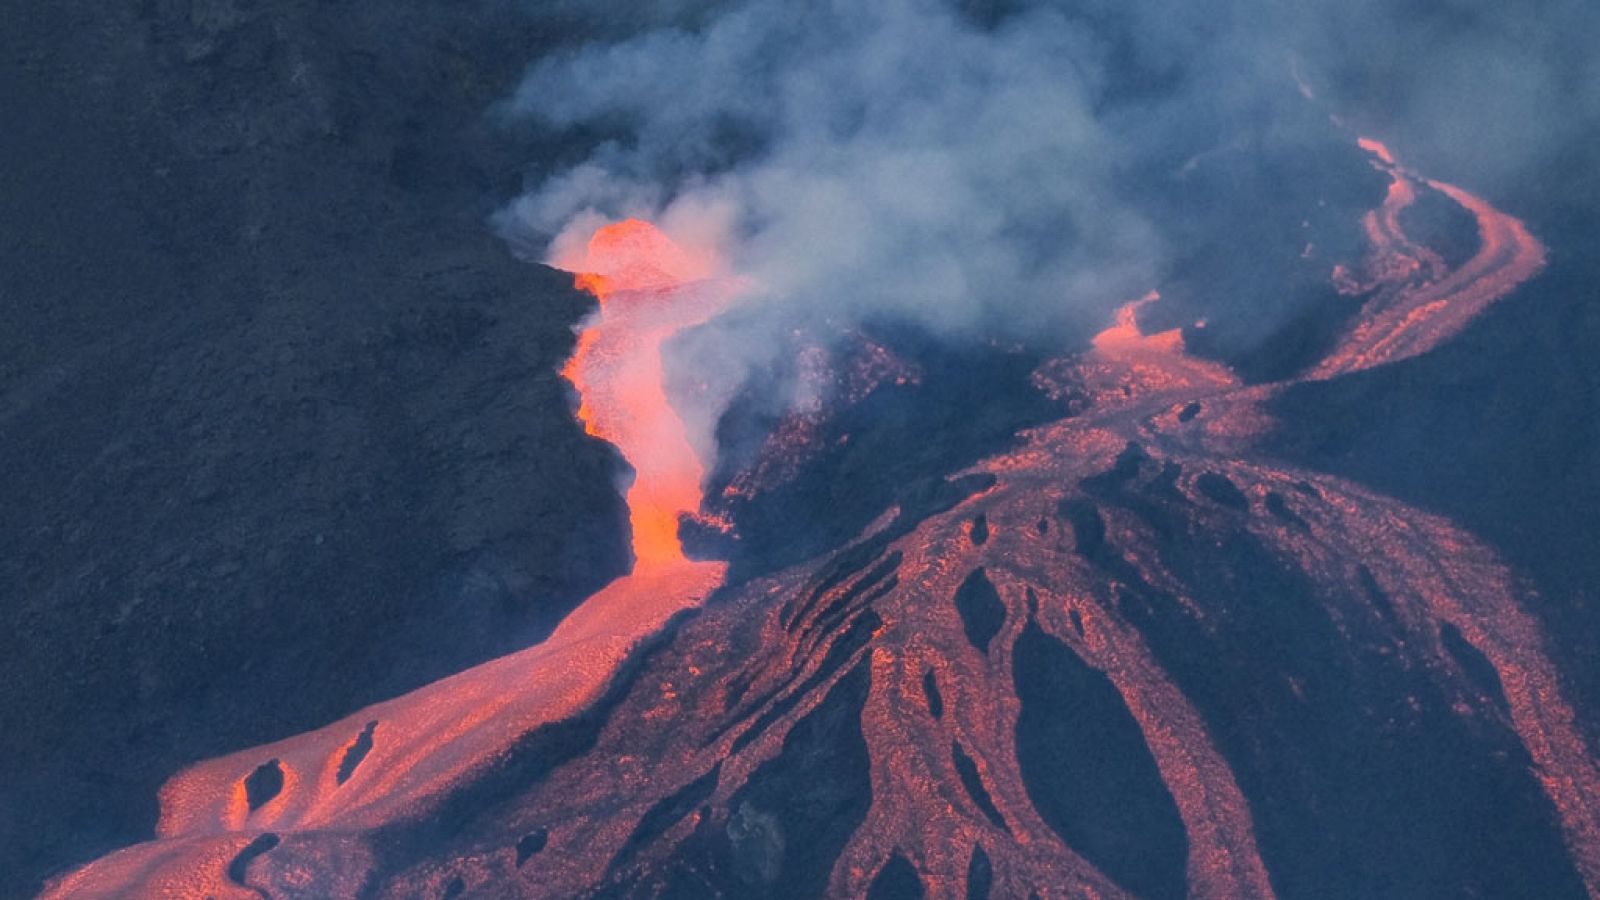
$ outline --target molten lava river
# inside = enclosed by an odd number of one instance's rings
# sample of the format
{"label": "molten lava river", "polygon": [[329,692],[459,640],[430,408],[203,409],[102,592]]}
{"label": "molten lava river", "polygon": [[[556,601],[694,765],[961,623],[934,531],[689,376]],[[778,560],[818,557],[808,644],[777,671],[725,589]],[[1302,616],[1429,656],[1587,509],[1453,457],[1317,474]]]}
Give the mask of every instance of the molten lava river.
{"label": "molten lava river", "polygon": [[[1406,359],[1437,346],[1542,268],[1544,248],[1519,222],[1463,190],[1414,175],[1377,142],[1362,142],[1392,186],[1365,222],[1369,256],[1336,279],[1363,306],[1331,353],[1296,380],[1246,387],[1225,367],[1186,355],[1180,333],[1144,334],[1132,303],[1085,353],[1045,364],[1034,379],[1052,397],[1074,389],[1089,402],[887,513],[842,549],[777,573],[727,585],[724,565],[685,559],[676,525],[702,507],[703,467],[662,387],[662,341],[723,311],[738,290],[644,222],[602,228],[581,259],[562,261],[600,301],[565,372],[579,392],[584,427],[617,447],[636,473],[628,491],[635,569],[583,603],[547,641],[299,736],[192,766],[163,787],[157,836],[57,879],[48,896],[295,897],[1035,897],[1451,896],[1455,885],[1498,887],[1475,863],[1547,875],[1580,895],[1600,891],[1600,778],[1517,580],[1489,548],[1447,521],[1342,479],[1290,466],[1259,450],[1274,400],[1296,381],[1328,379]],[[1478,252],[1455,269],[1402,230],[1402,211],[1431,190],[1476,217]],[[1474,810],[1476,796],[1489,797],[1504,832],[1430,842],[1418,834]]]}

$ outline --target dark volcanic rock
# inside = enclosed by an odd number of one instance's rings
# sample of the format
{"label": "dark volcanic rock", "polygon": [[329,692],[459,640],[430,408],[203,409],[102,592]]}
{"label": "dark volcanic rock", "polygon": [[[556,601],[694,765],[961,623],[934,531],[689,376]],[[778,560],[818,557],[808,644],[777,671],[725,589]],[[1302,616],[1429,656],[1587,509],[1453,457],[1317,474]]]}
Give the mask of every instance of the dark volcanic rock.
{"label": "dark volcanic rock", "polygon": [[518,842],[516,848],[516,864],[519,868],[535,855],[544,849],[548,842],[548,831],[544,829],[537,829],[521,838]]}
{"label": "dark volcanic rock", "polygon": [[230,863],[227,872],[229,879],[242,886],[248,886],[247,879],[250,864],[256,859],[276,848],[281,840],[276,834],[267,833],[259,836],[238,853]]}
{"label": "dark volcanic rock", "polygon": [[1204,473],[1195,478],[1195,488],[1215,503],[1231,509],[1242,511],[1248,509],[1249,501],[1245,494],[1230,480],[1226,476],[1216,473]]}
{"label": "dark volcanic rock", "polygon": [[343,784],[353,775],[356,769],[370,751],[373,745],[375,729],[379,723],[375,720],[368,723],[350,746],[341,760],[336,776],[338,783]]}
{"label": "dark volcanic rock", "polygon": [[981,844],[975,844],[967,873],[967,886],[966,895],[969,900],[987,900],[992,889],[993,875],[992,864]]}
{"label": "dark volcanic rock", "polygon": [[[939,483],[944,475],[1015,443],[1018,429],[1060,416],[1062,410],[1038,391],[1030,379],[1041,358],[1037,352],[980,345],[953,345],[904,323],[876,323],[871,334],[894,355],[915,361],[920,377],[902,384],[891,381],[873,389],[861,401],[831,409],[819,424],[813,453],[797,461],[792,478],[765,487],[756,501],[720,496],[743,466],[751,465],[750,433],[763,438],[778,422],[762,412],[771,406],[776,376],[766,371],[746,385],[719,422],[717,435],[722,454],[708,481],[707,504],[739,524],[737,546],[716,547],[718,555],[732,559],[736,579],[772,571],[840,547],[888,507],[922,503],[912,492],[920,485]],[[993,528],[986,522],[971,533],[976,542],[987,540]]]}
{"label": "dark volcanic rock", "polygon": [[284,785],[284,775],[278,759],[272,759],[262,764],[250,775],[245,778],[244,783],[248,808],[252,811],[258,809],[279,795]]}
{"label": "dark volcanic rock", "polygon": [[1600,743],[1600,677],[1600,555],[1592,552],[1600,532],[1600,371],[1589,361],[1600,336],[1600,307],[1594,302],[1595,284],[1600,282],[1600,255],[1588,251],[1600,226],[1590,204],[1580,213],[1560,213],[1559,203],[1584,204],[1597,188],[1592,174],[1588,187],[1559,179],[1549,182],[1576,191],[1571,198],[1538,198],[1538,208],[1551,210],[1528,224],[1539,237],[1558,251],[1543,274],[1485,313],[1456,340],[1423,357],[1329,382],[1301,384],[1283,396],[1275,411],[1282,419],[1273,447],[1295,461],[1358,479],[1409,501],[1446,514],[1505,551],[1510,562],[1533,578],[1544,597],[1534,608],[1545,622],[1554,650],[1579,696],[1580,721],[1592,742]]}
{"label": "dark volcanic rock", "polygon": [[1123,886],[1142,897],[1182,897],[1186,894],[1185,871],[1188,843],[1178,811],[1131,714],[1107,677],[1086,664],[1068,647],[1030,622],[1016,642],[1013,668],[1021,712],[1016,723],[1018,763],[1034,805],[1043,819],[1066,841]]}
{"label": "dark volcanic rock", "polygon": [[981,566],[972,572],[955,592],[954,603],[962,620],[965,633],[970,643],[981,652],[987,652],[990,643],[1004,625],[1006,609]]}
{"label": "dark volcanic rock", "polygon": [[[870,800],[869,759],[859,720],[868,685],[868,671],[859,665],[837,681],[814,710],[799,720],[785,737],[780,754],[753,771],[748,782],[727,800],[731,815],[721,824],[703,814],[698,828],[667,860],[653,885],[638,874],[622,880],[604,896],[702,897],[707,896],[801,898],[821,896],[839,852],[865,817]],[[700,782],[685,790],[699,790]]]}
{"label": "dark volcanic rock", "polygon": [[[0,34],[0,185],[10,229],[0,240],[0,464],[8,475],[0,535],[0,895],[28,894],[49,872],[150,835],[158,783],[187,762],[294,733],[534,640],[625,563],[615,457],[572,424],[557,367],[588,304],[563,275],[513,260],[483,221],[518,185],[524,158],[556,166],[570,149],[490,128],[482,116],[535,56],[559,40],[495,0],[461,10],[412,0],[382,5],[152,0],[123,5],[68,0],[13,10]],[[1238,786],[1239,834],[1282,896],[1581,896],[1585,889],[1512,714],[1519,695],[1483,649],[1499,636],[1449,625],[1386,561],[1349,541],[1354,485],[1269,478],[1230,456],[1176,453],[1228,407],[1179,397],[1180,441],[1147,442],[1159,415],[1064,430],[1052,458],[1070,462],[1107,427],[1094,467],[1033,484],[957,472],[1071,413],[1035,392],[1038,349],[949,347],[897,325],[875,325],[884,346],[917,366],[817,425],[818,451],[764,496],[732,503],[733,596],[750,579],[822,555],[818,576],[777,594],[760,628],[716,605],[627,670],[596,707],[528,734],[423,817],[372,834],[376,870],[399,896],[476,894],[491,875],[533,893],[574,857],[571,823],[639,804],[625,849],[601,861],[618,895],[819,895],[858,836],[857,870],[874,897],[922,896],[922,865],[968,873],[968,896],[1026,896],[1016,843],[1026,808],[1110,878],[1145,896],[1180,895],[1207,829],[1183,830],[1196,802],[1179,757],[1215,752],[1207,789]],[[1493,543],[1545,590],[1533,603],[1590,737],[1598,737],[1600,382],[1588,357],[1600,333],[1593,212],[1549,212],[1523,212],[1553,250],[1548,271],[1438,351],[1385,368],[1288,388],[1270,410],[1282,424],[1262,451],[1444,513]],[[1189,349],[1260,383],[1289,376],[1323,355],[1360,304],[1329,286],[1330,263],[1357,255],[1358,219],[1383,182],[1342,134],[1328,149],[1219,147],[1170,200],[1173,264],[1148,328],[1184,327]],[[342,870],[338,836],[277,830],[244,846],[226,867],[234,883],[302,870],[294,854],[321,840],[326,871]],[[1405,226],[1438,234],[1450,261],[1465,257],[1460,218],[1419,206]],[[342,783],[391,738],[381,723],[353,733],[335,775]],[[252,809],[293,790],[266,752],[244,787]],[[767,434],[765,397],[740,397],[718,435]],[[936,545],[966,558],[924,603]],[[996,691],[1014,691],[1019,718],[992,732]],[[1467,552],[1454,535],[1407,551],[1423,560]],[[889,740],[921,734],[923,774]],[[895,834],[892,825],[935,826],[960,815],[958,833]],[[940,515],[1000,484],[989,510]],[[634,780],[582,780],[587,762],[608,776],[631,758]],[[1123,693],[1139,695],[1167,718],[1141,721]],[[1341,566],[1304,565],[1313,536]],[[751,460],[728,452],[714,494]],[[1487,579],[1484,565],[1455,586],[1469,601]],[[985,590],[958,594],[954,581],[976,571]],[[879,532],[850,543],[889,508],[899,511]],[[684,774],[709,746],[729,757]],[[1169,184],[1166,171],[1134,173],[1133,184]],[[1405,549],[1381,527],[1372,546]]]}
{"label": "dark volcanic rock", "polygon": [[296,732],[538,638],[575,601],[625,565],[614,456],[571,423],[565,387],[553,373],[572,343],[569,327],[589,306],[562,275],[517,262],[489,232],[484,217],[516,189],[526,149],[488,129],[482,113],[509,90],[543,38],[509,8],[487,3],[470,17],[420,2],[379,8],[289,1],[261,7],[159,1],[115,6],[74,2],[9,9],[0,43],[0,103],[7,126],[0,169],[8,232],[1,242],[0,460],[8,479],[0,516],[0,854],[0,896],[28,894],[46,873],[150,835],[159,783],[187,762]]}
{"label": "dark volcanic rock", "polygon": [[896,854],[886,863],[872,883],[867,896],[869,900],[921,900],[925,895],[924,889],[915,869],[905,857]]}

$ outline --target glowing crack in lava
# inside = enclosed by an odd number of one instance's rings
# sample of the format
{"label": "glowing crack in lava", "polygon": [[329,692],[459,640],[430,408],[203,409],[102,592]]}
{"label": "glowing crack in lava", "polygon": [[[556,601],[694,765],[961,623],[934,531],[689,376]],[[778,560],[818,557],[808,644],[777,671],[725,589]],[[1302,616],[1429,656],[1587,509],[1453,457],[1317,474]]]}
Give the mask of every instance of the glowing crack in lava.
{"label": "glowing crack in lava", "polygon": [[693,258],[648,222],[632,219],[603,227],[593,235],[581,260],[557,260],[557,266],[576,273],[578,286],[594,293],[601,305],[580,332],[576,351],[563,372],[580,394],[579,416],[588,433],[615,445],[636,472],[627,493],[636,566],[641,569],[685,562],[678,536],[679,516],[699,509],[704,468],[666,394],[663,383],[662,343],[685,328],[703,323],[725,307],[732,295],[727,281],[709,281],[716,268],[713,261]]}
{"label": "glowing crack in lava", "polygon": [[[1300,380],[1246,387],[1226,367],[1187,356],[1179,332],[1145,335],[1137,319],[1154,294],[1125,307],[1087,352],[1046,363],[1035,378],[1050,396],[1087,395],[1086,409],[1022,433],[1020,443],[903,502],[838,551],[725,590],[720,601],[663,629],[667,616],[720,582],[721,568],[681,562],[675,541],[640,553],[640,568],[581,605],[549,641],[300,736],[198,765],[165,786],[157,840],[112,855],[56,882],[54,896],[621,897],[861,896],[914,880],[931,897],[1252,897],[1325,895],[1324,876],[1437,843],[1404,808],[1382,823],[1374,815],[1507,779],[1482,843],[1456,853],[1449,865],[1532,840],[1516,828],[1548,818],[1559,845],[1539,866],[1570,864],[1581,890],[1600,891],[1600,776],[1517,579],[1487,546],[1447,521],[1344,479],[1283,463],[1260,448],[1273,400]],[[1394,362],[1436,346],[1534,272],[1544,250],[1518,222],[1463,191],[1403,173],[1375,142],[1367,147],[1400,185],[1369,219],[1368,299],[1335,352],[1303,378],[1324,378]],[[651,355],[592,324],[569,372],[583,394],[586,421],[648,474],[639,428],[654,429],[658,387],[621,377],[640,410],[592,380],[602,367]],[[1482,248],[1454,271],[1403,233],[1397,207],[1416,189],[1437,190],[1477,217]],[[674,265],[596,264],[604,327],[673,300]],[[1367,893],[1394,894],[1397,869],[1378,867]],[[662,314],[662,335],[702,312]],[[771,488],[756,478],[735,493],[740,498]],[[629,648],[659,628],[648,654]],[[668,491],[663,509],[691,502]]]}

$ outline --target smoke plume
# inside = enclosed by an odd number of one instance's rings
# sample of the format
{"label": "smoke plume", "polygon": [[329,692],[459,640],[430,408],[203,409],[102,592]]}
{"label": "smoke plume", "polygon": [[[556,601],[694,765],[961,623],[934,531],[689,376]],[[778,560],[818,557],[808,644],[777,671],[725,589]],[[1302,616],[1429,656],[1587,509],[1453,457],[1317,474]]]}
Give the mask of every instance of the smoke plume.
{"label": "smoke plume", "polygon": [[[559,243],[603,220],[638,214],[665,222],[676,239],[719,244],[734,267],[781,301],[835,314],[882,312],[910,316],[938,330],[1008,326],[1023,334],[1137,295],[1158,281],[1168,258],[1160,222],[1132,196],[1153,190],[1151,182],[1244,142],[1305,140],[1304,123],[1334,112],[1381,130],[1415,162],[1438,165],[1444,176],[1503,183],[1521,177],[1593,128],[1600,102],[1600,66],[1587,45],[1600,30],[1600,13],[1582,0],[1546,0],[1512,5],[1473,0],[1318,2],[1285,6],[1252,0],[1213,3],[888,0],[876,3],[674,3],[643,17],[612,3],[568,1],[562,14],[590,17],[612,35],[535,62],[509,109],[543,127],[594,136],[587,160],[545,177],[503,217],[506,227]],[[1309,107],[1292,80],[1315,92],[1322,107]]]}
{"label": "smoke plume", "polygon": [[1147,290],[1161,254],[1155,230],[1120,196],[1119,173],[1126,150],[1093,112],[1104,76],[1098,50],[1059,11],[1029,10],[986,28],[947,6],[925,0],[804,5],[756,0],[731,9],[700,30],[658,29],[613,45],[591,45],[536,65],[519,92],[515,108],[548,126],[619,128],[620,138],[601,144],[588,160],[543,182],[511,212],[517,224],[553,237],[554,253],[587,236],[597,222],[631,214],[654,219],[679,242],[717,244],[733,269],[782,304],[838,316],[885,314],[913,319],[943,333],[1006,324],[1020,332],[1061,322],[1073,307],[1102,306]]}
{"label": "smoke plume", "polygon": [[[728,384],[772,352],[767,335],[800,318],[837,323],[905,319],[938,334],[1067,343],[1105,324],[1113,307],[1176,278],[1199,282],[1212,316],[1235,316],[1237,341],[1257,341],[1294,313],[1295,297],[1253,295],[1251,286],[1283,281],[1263,263],[1268,245],[1298,259],[1318,216],[1354,227],[1354,217],[1328,203],[1312,148],[1347,147],[1354,171],[1366,169],[1353,147],[1357,131],[1373,129],[1416,166],[1483,190],[1516,193],[1595,133],[1600,113],[1600,69],[1587,45],[1600,30],[1600,12],[1583,0],[1538,0],[1520,5],[1467,0],[1172,3],[1168,0],[948,0],[679,2],[637,14],[623,4],[565,0],[554,12],[586,37],[536,62],[502,112],[513,122],[571,139],[577,161],[534,173],[533,187],[500,215],[501,231],[555,259],[572,256],[596,226],[633,215],[657,222],[673,239],[751,281],[743,316],[716,326],[741,330],[741,340],[718,342],[722,359],[696,358],[708,381]],[[1309,277],[1323,285],[1329,264],[1313,258]],[[719,409],[691,411],[691,418],[713,422]]]}

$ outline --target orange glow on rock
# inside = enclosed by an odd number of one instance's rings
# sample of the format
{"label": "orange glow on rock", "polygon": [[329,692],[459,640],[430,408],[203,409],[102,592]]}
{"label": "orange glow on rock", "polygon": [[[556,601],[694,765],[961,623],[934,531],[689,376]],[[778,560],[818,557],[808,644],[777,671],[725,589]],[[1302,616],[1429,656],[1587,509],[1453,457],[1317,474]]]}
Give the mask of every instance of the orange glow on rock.
{"label": "orange glow on rock", "polygon": [[1396,158],[1386,145],[1375,139],[1360,136],[1357,141],[1359,148],[1372,155],[1385,165],[1392,166],[1396,165]]}
{"label": "orange glow on rock", "polygon": [[1126,303],[1116,311],[1114,324],[1096,335],[1092,340],[1092,345],[1101,352],[1135,349],[1163,353],[1181,353],[1184,347],[1180,329],[1174,329],[1152,335],[1144,334],[1137,323],[1137,315],[1140,309],[1160,299],[1159,293],[1153,291],[1138,300]]}
{"label": "orange glow on rock", "polygon": [[703,323],[723,309],[733,295],[728,283],[710,280],[717,270],[716,260],[693,257],[650,223],[631,218],[596,230],[580,258],[556,261],[575,274],[576,286],[597,296],[600,309],[583,324],[574,354],[562,371],[581,397],[578,415],[588,433],[616,446],[634,470],[634,479],[626,494],[633,534],[632,544],[636,567],[645,568],[684,562],[678,535],[679,517],[699,510],[705,467],[690,443],[683,424],[664,391],[662,344],[681,330]]}
{"label": "orange glow on rock", "polygon": [[[1363,224],[1374,247],[1360,293],[1371,295],[1341,345],[1307,376],[1247,387],[1222,365],[1188,356],[1178,330],[1146,335],[1136,320],[1156,293],[1124,306],[1088,352],[1046,363],[1035,380],[1087,393],[1079,413],[1021,432],[1018,445],[954,475],[988,477],[959,503],[869,545],[897,516],[887,511],[850,548],[735,586],[648,657],[635,653],[644,638],[723,583],[723,564],[685,562],[676,537],[676,515],[699,508],[701,467],[661,384],[661,343],[722,309],[732,293],[707,261],[694,259],[644,222],[601,228],[573,271],[600,300],[564,373],[580,391],[584,427],[618,447],[638,473],[627,495],[635,530],[636,570],[589,598],[542,644],[458,674],[303,735],[202,763],[179,774],[162,789],[158,837],[58,879],[47,896],[249,897],[292,883],[274,896],[585,896],[639,873],[639,895],[693,834],[772,835],[780,858],[785,838],[747,789],[838,686],[856,675],[868,802],[817,894],[863,897],[890,858],[910,859],[931,896],[962,896],[981,848],[995,896],[1126,896],[1129,891],[1037,808],[1021,769],[1016,651],[1023,630],[1038,628],[1106,678],[1138,730],[1187,840],[1182,885],[1192,897],[1275,897],[1250,796],[1210,717],[1131,611],[1129,585],[1148,584],[1170,612],[1221,633],[1231,612],[1171,542],[1244,534],[1309,580],[1307,597],[1330,621],[1383,622],[1389,650],[1438,683],[1459,716],[1503,717],[1526,751],[1591,896],[1600,894],[1600,775],[1515,576],[1489,548],[1447,521],[1344,479],[1295,467],[1263,453],[1255,439],[1272,424],[1271,401],[1296,382],[1384,364],[1434,347],[1539,268],[1543,250],[1519,222],[1464,191],[1406,173],[1379,142],[1362,143],[1397,181]],[[469,827],[395,869],[376,862],[385,825],[429,820],[458,791],[470,791],[540,728],[591,709],[631,654],[637,673],[586,749],[536,778],[496,787]],[[1401,231],[1399,213],[1425,185],[1477,217],[1482,250],[1455,272]],[[868,342],[846,366],[819,353],[801,366],[835,398],[863,398],[878,385],[918,379],[918,370]],[[774,432],[770,466],[731,488],[754,497],[813,444],[828,411],[819,400]],[[991,634],[975,641],[956,596],[975,572],[989,582],[998,612]],[[1447,624],[1496,671],[1504,700],[1489,697],[1440,640]],[[244,780],[269,758],[283,771],[282,792],[252,811]],[[269,829],[283,844],[236,879],[230,873],[252,839]],[[1106,497],[1127,491],[1164,511],[1157,518]],[[539,859],[526,865],[518,838],[538,828]],[[1129,487],[1086,489],[1112,472]],[[695,809],[668,823],[661,809]],[[345,764],[365,732],[364,754]]]}
{"label": "orange glow on rock", "polygon": [[[1392,179],[1382,206],[1367,215],[1363,223],[1371,250],[1367,264],[1369,282],[1357,285],[1342,268],[1334,271],[1335,286],[1343,292],[1353,288],[1373,292],[1357,322],[1332,353],[1309,374],[1315,380],[1391,363],[1424,353],[1454,337],[1476,316],[1539,272],[1545,263],[1546,249],[1519,221],[1459,187],[1423,177],[1400,165],[1395,154],[1381,142],[1363,137],[1358,146],[1373,156],[1373,165]],[[1421,186],[1447,197],[1476,218],[1481,243],[1477,254],[1452,272],[1436,252],[1415,242],[1401,229],[1399,215],[1416,201]]]}

